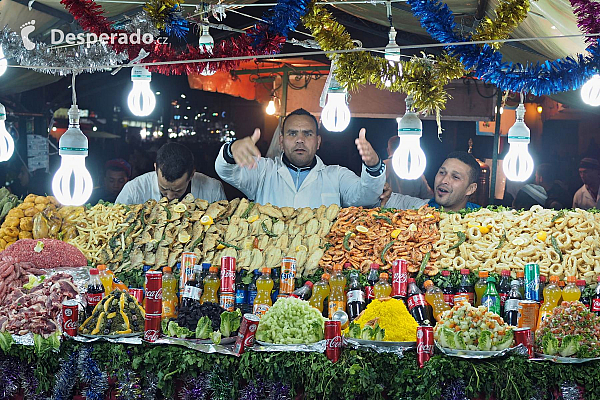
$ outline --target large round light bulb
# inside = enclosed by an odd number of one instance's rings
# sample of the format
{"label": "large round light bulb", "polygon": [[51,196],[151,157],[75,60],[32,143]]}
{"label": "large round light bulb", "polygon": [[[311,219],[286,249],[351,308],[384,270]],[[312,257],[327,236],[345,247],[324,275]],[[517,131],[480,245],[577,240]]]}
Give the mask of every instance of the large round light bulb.
{"label": "large round light bulb", "polygon": [[14,141],[12,137],[7,130],[5,125],[6,115],[6,111],[4,105],[0,104],[0,162],[4,162],[9,160],[12,156],[14,151]]}
{"label": "large round light bulb", "polygon": [[[212,55],[212,53],[214,46],[214,38],[210,35],[209,31],[209,27],[206,25],[202,25],[202,34],[199,39],[199,46],[201,54],[208,53]],[[204,63],[205,67],[200,74],[204,76],[208,76],[213,75],[216,71],[211,63],[206,62],[208,63]]]}
{"label": "large round light bulb", "polygon": [[422,123],[417,114],[411,109],[413,102],[412,96],[407,96],[406,101],[407,109],[405,115],[401,118],[397,118],[398,127],[399,145],[392,158],[392,164],[394,171],[400,178],[412,180],[417,179],[423,174],[426,166],[426,158],[424,153],[420,146],[420,139],[422,135]]}
{"label": "large round light bulb", "polygon": [[534,169],[534,163],[532,158],[528,151],[528,145],[530,141],[530,131],[524,122],[525,108],[522,102],[517,108],[516,113],[516,123],[508,130],[508,142],[510,146],[509,151],[505,157],[503,163],[503,170],[507,179],[514,181],[525,181],[530,177]]}
{"label": "large round light bulb", "polygon": [[348,127],[351,117],[351,113],[346,103],[346,95],[345,91],[334,92],[330,91],[327,95],[327,103],[323,109],[321,117],[322,118],[323,126],[328,130],[332,132],[340,132],[344,130]]}
{"label": "large round light bulb", "polygon": [[79,111],[76,105],[73,105],[69,111],[69,127],[59,140],[59,154],[61,157],[61,164],[52,181],[52,187],[54,195],[59,202],[64,205],[82,205],[88,200],[92,193],[93,187],[93,182],[90,174],[85,166],[85,158],[88,153],[88,140],[79,127]]}
{"label": "large round light bulb", "polygon": [[156,104],[156,99],[154,93],[150,88],[151,74],[146,68],[139,66],[135,66],[132,68],[131,79],[133,83],[133,87],[128,97],[128,105],[130,110],[134,115],[142,117],[150,115],[154,109]]}
{"label": "large round light bulb", "polygon": [[2,46],[0,44],[0,76],[4,74],[6,72],[8,63],[6,58],[5,57]]}
{"label": "large round light bulb", "polygon": [[600,75],[595,75],[591,78],[582,86],[581,91],[582,100],[587,104],[595,107],[600,105]]}
{"label": "large round light bulb", "polygon": [[268,104],[265,110],[265,112],[269,115],[274,115],[276,111],[274,100],[271,99]]}

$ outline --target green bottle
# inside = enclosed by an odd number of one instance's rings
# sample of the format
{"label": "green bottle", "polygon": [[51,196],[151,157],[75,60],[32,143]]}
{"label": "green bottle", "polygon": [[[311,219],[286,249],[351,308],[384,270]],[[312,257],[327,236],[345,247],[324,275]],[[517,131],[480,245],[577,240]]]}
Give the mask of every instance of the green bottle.
{"label": "green bottle", "polygon": [[485,292],[482,298],[482,305],[487,307],[488,311],[495,313],[499,316],[501,312],[500,303],[500,297],[495,285],[496,281],[494,277],[488,277],[487,282],[487,287]]}

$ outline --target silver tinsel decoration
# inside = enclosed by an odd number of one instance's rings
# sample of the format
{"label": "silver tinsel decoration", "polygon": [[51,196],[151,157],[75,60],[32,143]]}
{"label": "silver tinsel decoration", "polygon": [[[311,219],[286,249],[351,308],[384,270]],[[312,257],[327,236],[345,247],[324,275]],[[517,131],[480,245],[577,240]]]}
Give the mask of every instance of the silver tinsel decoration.
{"label": "silver tinsel decoration", "polygon": [[572,382],[568,382],[564,381],[560,386],[562,397],[565,400],[583,400],[582,394],[578,387],[576,383]]}

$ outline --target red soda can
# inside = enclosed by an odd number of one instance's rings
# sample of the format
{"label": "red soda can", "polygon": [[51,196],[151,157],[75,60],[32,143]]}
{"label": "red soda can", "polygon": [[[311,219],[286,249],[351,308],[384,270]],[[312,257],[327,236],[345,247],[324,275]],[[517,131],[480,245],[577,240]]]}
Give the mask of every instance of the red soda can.
{"label": "red soda can", "polygon": [[417,350],[418,364],[419,368],[423,368],[425,362],[429,361],[429,359],[433,356],[434,352],[434,338],[433,327],[429,326],[419,326],[417,329]]}
{"label": "red soda can", "polygon": [[407,294],[408,280],[408,261],[403,259],[399,259],[392,262],[392,291],[391,295],[395,298],[406,298]]}
{"label": "red soda can", "polygon": [[220,303],[221,308],[225,309],[227,311],[234,311],[235,305],[235,293],[225,293],[221,292],[219,297]]}
{"label": "red soda can", "polygon": [[186,284],[188,280],[192,279],[194,275],[194,267],[197,263],[198,257],[195,253],[191,252],[182,252],[182,258],[180,270],[180,281],[179,285],[180,289],[180,296],[183,296],[183,292]]}
{"label": "red soda can", "polygon": [[148,271],[145,276],[145,285],[146,289],[145,298],[145,310],[146,314],[151,314],[162,315],[162,272],[158,271]]}
{"label": "red soda can", "polygon": [[140,305],[144,304],[143,303],[144,295],[144,290],[141,288],[130,288],[129,290],[129,294],[137,300]]}
{"label": "red soda can", "polygon": [[247,313],[243,315],[243,316],[234,347],[233,352],[239,355],[243,354],[246,348],[250,348],[254,345],[255,335],[260,319],[259,317],[253,314]]}
{"label": "red soda can", "polygon": [[226,256],[221,258],[221,284],[220,289],[222,293],[235,293],[236,264],[236,257]]}
{"label": "red soda can", "polygon": [[524,328],[518,328],[513,330],[514,334],[515,342],[516,345],[522,344],[528,349],[529,358],[534,358],[534,352],[533,348],[534,338],[531,328],[526,327]]}
{"label": "red soda can", "polygon": [[161,323],[161,314],[156,315],[152,315],[146,314],[145,319],[145,327],[143,340],[150,342],[155,342],[160,335]]}
{"label": "red soda can", "polygon": [[280,286],[279,290],[281,295],[289,295],[294,291],[295,287],[295,279],[297,267],[296,258],[286,257],[282,259],[281,273],[280,282]]}
{"label": "red soda can", "polygon": [[324,326],[324,336],[326,343],[326,348],[325,352],[328,359],[334,363],[338,361],[341,354],[342,339],[341,334],[341,322],[338,320],[326,320]]}
{"label": "red soda can", "polygon": [[77,301],[73,300],[65,300],[62,304],[62,333],[73,337],[77,336],[79,312],[78,305]]}

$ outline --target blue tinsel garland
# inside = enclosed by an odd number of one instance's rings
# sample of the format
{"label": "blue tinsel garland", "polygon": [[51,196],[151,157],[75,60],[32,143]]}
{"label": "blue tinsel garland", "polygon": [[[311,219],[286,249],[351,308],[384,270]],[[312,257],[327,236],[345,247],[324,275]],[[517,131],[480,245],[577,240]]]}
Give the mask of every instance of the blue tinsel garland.
{"label": "blue tinsel garland", "polygon": [[53,394],[50,400],[66,400],[71,399],[74,386],[77,381],[78,374],[82,382],[85,382],[88,386],[85,392],[85,396],[87,400],[103,400],[105,391],[108,389],[108,384],[107,375],[100,370],[96,361],[91,358],[92,346],[87,346],[70,354],[68,359],[62,360],[62,365],[56,376],[56,380]]}
{"label": "blue tinsel garland", "polygon": [[254,38],[253,47],[258,47],[265,38],[266,34],[280,35],[287,38],[289,30],[294,30],[300,21],[300,19],[307,11],[310,1],[306,0],[279,0],[276,5],[262,16],[268,27],[267,32],[261,30],[247,33]]}
{"label": "blue tinsel garland", "polygon": [[[475,77],[494,84],[504,90],[531,93],[537,95],[545,95],[577,89],[596,73],[600,65],[600,49],[597,41],[587,48],[589,55],[579,55],[536,64],[507,63],[502,60],[502,54],[487,45],[481,46],[476,45],[446,46],[447,51],[454,56],[458,57],[468,70],[473,70]],[[447,5],[438,0],[408,0],[414,15],[420,19],[421,24],[434,39],[442,43],[463,42],[468,41],[454,32],[455,25],[453,13]]]}

